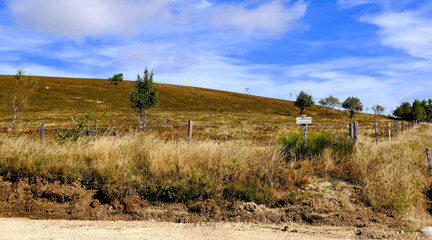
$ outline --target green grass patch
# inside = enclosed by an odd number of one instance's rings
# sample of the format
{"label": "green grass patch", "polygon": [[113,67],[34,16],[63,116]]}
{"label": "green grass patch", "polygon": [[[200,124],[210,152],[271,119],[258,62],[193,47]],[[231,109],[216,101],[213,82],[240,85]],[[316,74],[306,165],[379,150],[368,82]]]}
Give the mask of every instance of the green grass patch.
{"label": "green grass patch", "polygon": [[340,134],[336,134],[324,132],[312,132],[307,135],[307,141],[305,145],[303,142],[303,136],[301,132],[295,131],[291,131],[286,134],[280,135],[277,140],[277,143],[283,147],[283,151],[286,155],[288,159],[294,156],[297,158],[318,155],[326,149],[332,150],[333,155],[338,157],[344,156],[353,152],[355,146],[354,142],[348,139],[348,137]]}

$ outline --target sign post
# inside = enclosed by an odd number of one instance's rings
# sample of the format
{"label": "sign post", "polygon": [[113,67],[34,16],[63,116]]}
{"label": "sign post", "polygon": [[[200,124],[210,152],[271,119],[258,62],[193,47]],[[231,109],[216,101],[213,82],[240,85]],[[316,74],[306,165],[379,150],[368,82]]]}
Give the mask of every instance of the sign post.
{"label": "sign post", "polygon": [[306,146],[307,140],[307,124],[311,124],[312,122],[312,118],[310,117],[303,116],[301,117],[297,117],[296,120],[296,124],[301,124],[301,125],[303,129],[303,146]]}

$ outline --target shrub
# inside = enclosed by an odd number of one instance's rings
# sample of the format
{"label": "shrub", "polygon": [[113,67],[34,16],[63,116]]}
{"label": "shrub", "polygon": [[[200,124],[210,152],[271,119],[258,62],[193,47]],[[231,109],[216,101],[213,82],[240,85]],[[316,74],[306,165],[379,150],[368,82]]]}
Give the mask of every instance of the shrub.
{"label": "shrub", "polygon": [[123,81],[123,74],[121,73],[117,73],[119,74],[114,74],[113,77],[107,79],[108,82],[112,84],[117,85],[118,83]]}
{"label": "shrub", "polygon": [[325,132],[313,132],[308,134],[307,141],[306,145],[303,144],[303,137],[301,132],[296,131],[292,131],[287,134],[279,136],[278,141],[277,139],[278,144],[282,146],[284,154],[286,154],[288,158],[293,157],[292,153],[297,157],[304,157],[312,155],[317,155],[321,153],[324,149],[329,149],[333,150],[333,156],[343,156],[352,152],[354,148],[354,143],[344,136],[343,135],[333,134]]}
{"label": "shrub", "polygon": [[59,129],[59,131],[55,134],[56,140],[60,142],[61,143],[63,143],[67,141],[76,141],[84,137],[85,136],[93,137],[93,138],[97,137],[101,135],[103,131],[103,129],[100,125],[100,124],[99,120],[96,120],[92,127],[89,127],[89,121],[91,117],[92,113],[88,113],[82,120],[77,119],[78,121],[77,125],[72,128],[65,131],[62,130],[64,129]]}

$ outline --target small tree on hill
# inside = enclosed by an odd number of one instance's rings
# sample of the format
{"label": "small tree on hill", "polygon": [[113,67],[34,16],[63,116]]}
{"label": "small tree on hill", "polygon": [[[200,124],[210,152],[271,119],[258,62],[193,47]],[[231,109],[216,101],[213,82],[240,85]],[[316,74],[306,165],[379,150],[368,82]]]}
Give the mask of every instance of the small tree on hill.
{"label": "small tree on hill", "polygon": [[148,114],[148,111],[150,108],[158,103],[158,90],[153,81],[153,70],[150,74],[147,67],[144,72],[144,76],[142,77],[138,74],[133,92],[131,94],[130,99],[132,103],[132,107],[136,113],[139,123],[139,127],[141,131],[146,127]]}
{"label": "small tree on hill", "polygon": [[300,111],[300,116],[303,114],[304,108],[313,106],[315,104],[313,100],[312,101],[312,96],[308,94],[303,91],[301,91],[297,97],[295,103],[294,101],[294,105],[298,107]]}
{"label": "small tree on hill", "polygon": [[333,109],[335,107],[340,105],[340,103],[339,99],[330,95],[330,96],[326,98],[322,98],[319,102],[319,104],[320,104],[326,108],[326,113],[328,116],[330,109]]}
{"label": "small tree on hill", "polygon": [[363,105],[360,100],[359,98],[355,97],[349,97],[342,103],[342,107],[350,112],[350,118],[352,118],[353,117],[355,112],[364,110],[363,109]]}
{"label": "small tree on hill", "polygon": [[113,77],[107,79],[107,80],[109,83],[117,85],[118,83],[123,81],[123,74],[121,73],[117,73],[119,74],[114,74]]}
{"label": "small tree on hill", "polygon": [[373,106],[372,107],[372,111],[373,111],[375,115],[380,115],[384,112],[385,108],[379,105],[375,105]]}
{"label": "small tree on hill", "polygon": [[3,103],[4,107],[10,110],[13,114],[12,121],[7,131],[13,130],[12,129],[17,122],[19,116],[23,109],[27,106],[29,98],[34,94],[39,78],[37,77],[33,77],[26,75],[24,69],[18,69],[16,74],[14,77],[15,83],[11,92],[1,94],[5,96],[5,99]]}

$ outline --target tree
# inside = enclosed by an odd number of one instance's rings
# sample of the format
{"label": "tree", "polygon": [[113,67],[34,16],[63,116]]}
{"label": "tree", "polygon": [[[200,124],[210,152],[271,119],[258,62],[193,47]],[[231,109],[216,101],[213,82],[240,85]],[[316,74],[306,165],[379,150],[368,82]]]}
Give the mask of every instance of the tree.
{"label": "tree", "polygon": [[404,120],[411,120],[412,116],[411,111],[412,113],[412,108],[410,103],[408,102],[403,102],[402,104],[393,111],[393,115],[400,118]]}
{"label": "tree", "polygon": [[413,103],[412,106],[411,114],[412,116],[412,120],[422,120],[426,119],[426,110],[423,105],[421,101],[416,99]]}
{"label": "tree", "polygon": [[111,83],[112,84],[117,85],[118,83],[123,81],[123,74],[121,73],[117,73],[119,74],[114,74],[113,77],[107,79],[107,81]]}
{"label": "tree", "polygon": [[319,102],[320,104],[326,108],[326,112],[327,116],[329,114],[329,110],[334,108],[335,107],[340,105],[340,103],[339,99],[330,95],[330,96],[326,98],[322,98]]}
{"label": "tree", "polygon": [[298,107],[300,111],[300,115],[302,115],[305,107],[310,107],[315,104],[313,100],[312,101],[312,96],[308,94],[303,91],[301,91],[297,97],[295,103],[294,101],[294,105]]}
{"label": "tree", "polygon": [[360,100],[359,98],[355,97],[349,97],[342,103],[342,107],[350,112],[350,118],[352,118],[353,117],[355,112],[358,111],[362,111],[363,109],[363,105]]}
{"label": "tree", "polygon": [[427,120],[428,121],[432,121],[432,99],[429,99],[428,102],[426,110]]}
{"label": "tree", "polygon": [[372,111],[373,111],[375,115],[380,115],[384,112],[385,108],[379,105],[375,105],[373,106],[372,107]]}
{"label": "tree", "polygon": [[17,120],[22,111],[28,104],[28,100],[33,94],[36,89],[37,84],[40,78],[26,75],[24,69],[18,69],[16,74],[14,77],[15,82],[12,91],[7,93],[3,93],[5,96],[4,107],[11,111],[13,115],[12,121],[7,131],[13,130],[12,129],[17,122]]}
{"label": "tree", "polygon": [[147,121],[148,111],[150,108],[158,103],[158,90],[153,81],[153,70],[150,74],[147,67],[144,72],[144,76],[142,77],[138,74],[135,84],[133,92],[131,94],[130,99],[132,103],[132,107],[136,113],[139,123],[139,127],[141,131],[146,127]]}

